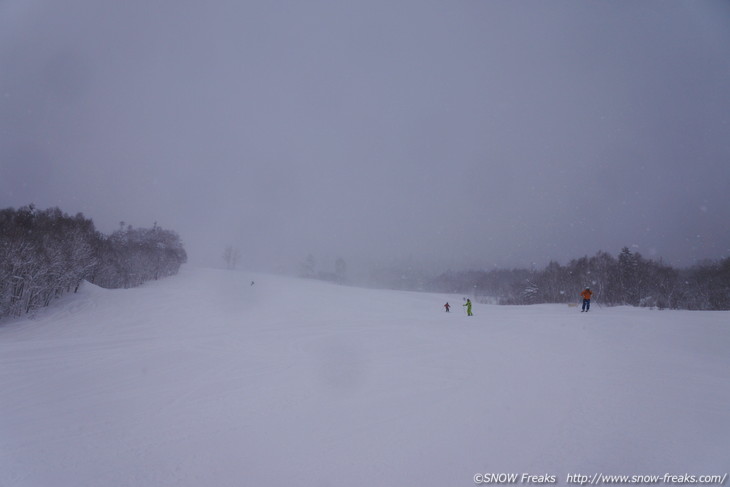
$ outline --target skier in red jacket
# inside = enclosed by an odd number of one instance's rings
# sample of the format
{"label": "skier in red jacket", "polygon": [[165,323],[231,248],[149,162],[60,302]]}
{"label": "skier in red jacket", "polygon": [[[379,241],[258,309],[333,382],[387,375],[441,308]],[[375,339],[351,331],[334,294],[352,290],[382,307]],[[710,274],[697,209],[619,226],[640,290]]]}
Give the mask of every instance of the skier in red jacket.
{"label": "skier in red jacket", "polygon": [[590,302],[593,292],[589,289],[591,288],[587,288],[579,294],[583,297],[582,310],[582,312],[588,312],[590,307]]}

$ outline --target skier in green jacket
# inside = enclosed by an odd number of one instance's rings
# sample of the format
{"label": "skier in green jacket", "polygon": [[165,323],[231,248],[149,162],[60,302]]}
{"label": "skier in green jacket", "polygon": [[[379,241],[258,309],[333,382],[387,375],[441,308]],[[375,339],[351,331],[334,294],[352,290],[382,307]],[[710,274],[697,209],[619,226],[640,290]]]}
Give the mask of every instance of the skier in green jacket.
{"label": "skier in green jacket", "polygon": [[470,300],[467,297],[466,302],[463,306],[464,306],[468,309],[466,309],[468,317],[469,316],[473,316],[472,311],[472,304]]}

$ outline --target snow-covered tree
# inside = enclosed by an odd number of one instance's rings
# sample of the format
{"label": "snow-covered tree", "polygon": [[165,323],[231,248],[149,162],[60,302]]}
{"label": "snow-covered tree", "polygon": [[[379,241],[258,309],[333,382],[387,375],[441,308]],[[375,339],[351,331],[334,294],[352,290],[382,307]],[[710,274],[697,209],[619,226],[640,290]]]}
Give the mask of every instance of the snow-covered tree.
{"label": "snow-covered tree", "polygon": [[343,258],[338,258],[335,262],[335,272],[336,278],[339,283],[345,283],[347,280],[347,267],[346,263]]}
{"label": "snow-covered tree", "polygon": [[240,250],[231,246],[227,246],[224,251],[223,258],[226,264],[226,268],[231,270],[235,269],[240,258]]}
{"label": "snow-covered tree", "polygon": [[316,277],[316,259],[311,253],[307,255],[305,260],[300,267],[300,276],[306,278],[312,278]]}
{"label": "snow-covered tree", "polygon": [[76,291],[82,280],[86,279],[106,287],[129,287],[145,281],[175,274],[187,258],[179,238],[174,232],[164,230],[156,225],[151,229],[124,229],[124,225],[110,237],[105,237],[95,230],[93,222],[81,214],[71,217],[57,208],[38,210],[33,204],[19,209],[8,208],[0,211],[0,316],[17,316],[42,306],[46,306],[55,298],[67,292]]}

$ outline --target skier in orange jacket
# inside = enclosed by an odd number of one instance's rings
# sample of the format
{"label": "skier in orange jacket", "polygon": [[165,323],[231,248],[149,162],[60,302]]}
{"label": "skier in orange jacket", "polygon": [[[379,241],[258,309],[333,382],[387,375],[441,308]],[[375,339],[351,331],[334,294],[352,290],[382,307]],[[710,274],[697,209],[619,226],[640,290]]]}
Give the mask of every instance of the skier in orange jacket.
{"label": "skier in orange jacket", "polygon": [[588,312],[590,307],[590,301],[593,294],[589,287],[584,290],[580,294],[583,298],[582,308],[582,312]]}

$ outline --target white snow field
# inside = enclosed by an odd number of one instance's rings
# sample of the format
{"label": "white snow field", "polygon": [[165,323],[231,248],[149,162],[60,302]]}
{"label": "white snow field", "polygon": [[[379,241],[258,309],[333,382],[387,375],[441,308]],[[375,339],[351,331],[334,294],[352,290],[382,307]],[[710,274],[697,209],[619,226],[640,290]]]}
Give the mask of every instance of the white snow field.
{"label": "white snow field", "polygon": [[[557,484],[567,484],[567,474],[684,475],[724,475],[730,468],[730,313],[666,311],[594,306],[589,314],[563,305],[505,307],[474,304],[474,317],[465,316],[461,296],[360,289],[298,279],[186,267],[178,276],[129,290],[104,290],[86,283],[77,294],[64,297],[36,316],[0,325],[0,486],[471,486],[478,473],[553,475]],[[447,300],[454,306],[448,315],[441,307]]]}

